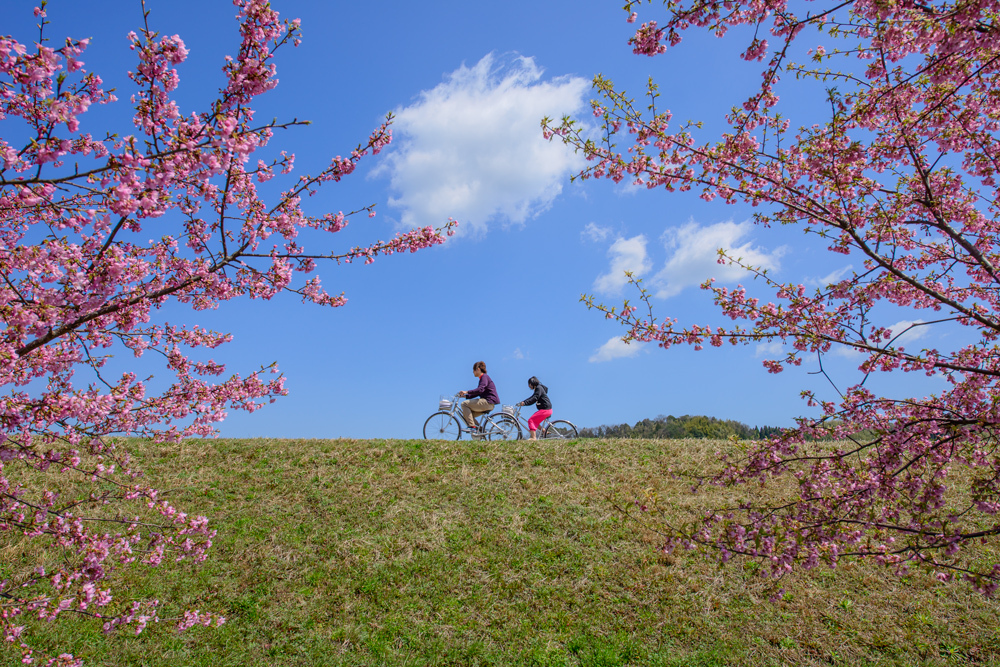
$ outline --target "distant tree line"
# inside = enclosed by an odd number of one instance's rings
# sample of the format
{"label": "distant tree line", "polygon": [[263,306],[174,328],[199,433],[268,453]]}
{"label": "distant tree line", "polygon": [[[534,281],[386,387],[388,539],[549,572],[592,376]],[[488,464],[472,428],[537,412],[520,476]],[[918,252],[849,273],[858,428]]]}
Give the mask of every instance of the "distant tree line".
{"label": "distant tree line", "polygon": [[628,424],[606,425],[590,428],[582,428],[578,431],[581,437],[596,438],[678,439],[692,438],[715,439],[726,439],[732,436],[742,439],[762,439],[781,432],[782,427],[766,426],[749,426],[738,421],[717,419],[713,417],[684,415],[680,417],[660,415],[653,419],[645,419],[632,426]]}

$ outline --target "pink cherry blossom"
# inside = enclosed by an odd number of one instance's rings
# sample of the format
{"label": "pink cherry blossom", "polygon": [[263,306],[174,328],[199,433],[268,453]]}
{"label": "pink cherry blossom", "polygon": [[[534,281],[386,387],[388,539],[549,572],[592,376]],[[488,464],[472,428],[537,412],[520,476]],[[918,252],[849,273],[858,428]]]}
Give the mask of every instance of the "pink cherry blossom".
{"label": "pink cherry blossom", "polygon": [[[68,611],[90,616],[107,631],[127,627],[137,633],[159,620],[160,600],[135,600],[116,588],[118,572],[127,567],[168,567],[204,561],[216,532],[207,518],[178,508],[143,481],[123,436],[164,442],[215,434],[215,426],[235,409],[251,413],[286,393],[283,376],[273,364],[237,374],[209,357],[212,350],[232,340],[228,333],[164,322],[162,308],[169,303],[188,305],[195,313],[241,297],[266,300],[290,291],[311,304],[338,307],[347,297],[325,293],[316,271],[319,266],[414,251],[442,243],[457,223],[415,229],[366,246],[338,247],[336,234],[353,218],[374,215],[374,206],[316,216],[302,209],[303,199],[351,174],[360,160],[377,153],[391,141],[391,115],[365,141],[314,174],[291,175],[295,156],[282,152],[270,160],[251,157],[269,144],[275,130],[306,123],[254,120],[253,100],[276,86],[276,51],[299,40],[300,22],[281,19],[267,0],[234,0],[239,18],[239,53],[222,63],[226,81],[219,95],[197,113],[182,108],[172,97],[180,82],[176,67],[190,55],[180,36],[160,36],[147,27],[127,35],[133,90],[125,92],[134,109],[131,127],[81,134],[79,119],[92,107],[116,103],[98,76],[83,67],[88,40],[67,39],[56,49],[52,40],[0,38],[0,122],[18,137],[26,125],[37,139],[20,145],[0,138],[0,304],[4,325],[0,342],[0,436],[0,530],[53,567],[20,569],[0,580],[0,635],[20,649],[25,664],[79,665],[79,659],[65,653],[45,660],[30,645],[30,626],[38,620],[57,621]],[[142,361],[163,360],[155,378],[107,370],[110,356],[125,352]],[[173,620],[179,629],[223,623],[213,611],[192,610]],[[290,181],[274,200],[264,200],[257,185],[283,176]],[[324,233],[330,245],[305,248],[298,239],[305,228]],[[34,12],[47,26],[44,3]]]}
{"label": "pink cherry blossom", "polygon": [[[819,288],[784,281],[721,250],[720,261],[746,269],[751,288],[703,284],[728,324],[680,324],[678,319],[655,317],[651,294],[631,275],[640,306],[608,307],[584,296],[585,303],[626,326],[626,339],[653,342],[661,347],[779,343],[784,351],[762,362],[771,374],[810,362],[823,375],[823,362],[836,348],[853,351],[863,378],[852,387],[835,387],[837,400],[823,400],[813,391],[803,392],[808,406],[819,411],[779,437],[753,444],[744,456],[727,458],[709,481],[734,488],[731,505],[696,510],[686,526],[664,526],[665,549],[692,548],[716,553],[723,562],[737,555],[758,559],[777,577],[795,567],[835,566],[843,558],[868,558],[904,574],[911,565],[928,568],[944,580],[962,578],[987,595],[1000,584],[1000,564],[964,547],[1000,535],[1000,461],[995,454],[1000,398],[1000,192],[997,185],[1000,149],[1000,41],[995,38],[996,5],[990,1],[920,5],[863,1],[844,4],[813,2],[803,8],[785,2],[699,1],[668,3],[663,22],[646,21],[629,41],[635,53],[654,57],[679,44],[684,31],[704,28],[722,38],[731,26],[753,26],[755,35],[741,57],[765,63],[757,90],[728,115],[729,130],[716,138],[701,139],[692,125],[671,126],[671,114],[658,102],[653,113],[598,75],[594,83],[605,142],[589,141],[593,131],[569,121],[542,126],[546,138],[557,137],[583,151],[589,165],[577,177],[628,180],[649,189],[699,193],[704,199],[752,205],[759,226],[796,225],[832,253],[850,256],[857,270]],[[882,373],[915,373],[940,377],[947,387],[929,396],[883,396],[870,389],[870,379]],[[819,80],[828,114],[824,122],[793,129],[795,108],[782,108],[779,88],[798,96],[812,91],[795,83]],[[792,489],[782,503],[752,500],[754,483]],[[942,330],[952,334],[926,346],[904,343],[907,332]],[[912,322],[897,332],[885,312],[891,308],[908,308]],[[812,53],[808,62],[794,62],[792,53]],[[824,43],[802,43],[818,33]],[[651,82],[650,100],[660,94]]]}

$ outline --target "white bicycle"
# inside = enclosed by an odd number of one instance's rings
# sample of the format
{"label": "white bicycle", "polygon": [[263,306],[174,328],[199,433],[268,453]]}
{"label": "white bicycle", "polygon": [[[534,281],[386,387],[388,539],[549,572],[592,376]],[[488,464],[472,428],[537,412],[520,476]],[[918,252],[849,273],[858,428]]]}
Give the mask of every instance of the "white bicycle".
{"label": "white bicycle", "polygon": [[470,430],[461,417],[461,396],[457,393],[453,399],[442,398],[439,403],[439,410],[426,419],[423,429],[423,438],[428,439],[459,440],[465,434],[472,438],[491,440],[511,440],[520,438],[520,428],[515,418],[501,413],[479,415],[479,427],[475,430]]}
{"label": "white bicycle", "polygon": [[[538,430],[541,438],[550,439],[575,439],[579,437],[577,427],[569,421],[561,419],[555,420],[544,419],[541,423]],[[501,411],[493,413],[489,416],[494,420],[501,419],[513,420],[517,429],[516,438],[510,439],[522,439],[522,433],[529,430],[527,422],[520,414],[521,405],[503,405]]]}

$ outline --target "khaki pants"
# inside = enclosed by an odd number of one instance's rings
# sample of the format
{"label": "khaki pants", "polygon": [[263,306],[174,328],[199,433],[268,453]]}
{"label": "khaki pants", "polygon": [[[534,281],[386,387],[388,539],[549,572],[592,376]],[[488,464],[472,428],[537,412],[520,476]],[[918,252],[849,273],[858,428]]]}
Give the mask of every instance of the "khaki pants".
{"label": "khaki pants", "polygon": [[495,405],[488,402],[482,398],[474,398],[462,402],[462,416],[469,428],[476,428],[475,416],[481,414],[486,414],[493,410]]}

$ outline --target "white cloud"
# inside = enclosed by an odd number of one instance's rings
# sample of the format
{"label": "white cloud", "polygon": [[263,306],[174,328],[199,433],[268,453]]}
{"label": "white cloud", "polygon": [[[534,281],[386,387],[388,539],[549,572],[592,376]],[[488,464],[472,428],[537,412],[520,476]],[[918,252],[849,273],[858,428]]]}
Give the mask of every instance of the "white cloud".
{"label": "white cloud", "polygon": [[742,258],[743,263],[771,270],[778,269],[780,258],[787,248],[782,247],[769,251],[753,245],[751,241],[740,242],[753,231],[753,224],[749,221],[738,223],[730,221],[703,226],[690,222],[678,228],[668,230],[663,236],[669,257],[664,267],[652,278],[652,285],[659,290],[654,295],[661,298],[673,297],[687,287],[699,285],[710,278],[725,283],[738,282],[747,278],[749,274],[739,267],[718,264],[718,248],[725,248],[731,256]]}
{"label": "white cloud", "polygon": [[825,288],[830,285],[837,283],[853,269],[853,265],[848,265],[836,270],[827,275],[813,281],[818,287]]}
{"label": "white cloud", "polygon": [[490,53],[471,68],[463,65],[432,90],[423,91],[415,104],[397,110],[394,131],[397,135],[386,161],[375,174],[388,172],[395,195],[388,200],[390,205],[401,209],[401,223],[405,226],[441,225],[450,216],[460,221],[459,233],[485,233],[489,221],[500,220],[520,224],[549,207],[571,174],[583,167],[583,158],[559,141],[544,140],[539,122],[544,115],[556,119],[583,109],[590,82],[578,77],[559,77],[542,82],[542,69],[529,57],[512,57],[501,63]]}
{"label": "white cloud", "polygon": [[601,242],[607,239],[607,238],[612,232],[611,228],[598,225],[590,221],[584,228],[581,233],[581,237],[592,242]]}
{"label": "white cloud", "polygon": [[526,359],[525,354],[519,349],[521,348],[517,348],[512,352],[511,358],[518,360],[522,360]]}
{"label": "white cloud", "polygon": [[904,320],[886,327],[892,331],[893,336],[892,343],[893,346],[906,345],[915,341],[925,336],[928,331],[928,327],[919,325],[923,324],[923,320],[918,320],[912,321],[908,320]]}
{"label": "white cloud", "polygon": [[646,343],[638,341],[634,341],[630,343],[625,343],[620,336],[610,338],[606,343],[596,350],[594,354],[588,360],[593,363],[609,361],[620,358],[626,358],[636,356]]}
{"label": "white cloud", "polygon": [[854,360],[860,360],[866,353],[853,347],[846,345],[835,345],[831,348],[833,354],[839,357]]}
{"label": "white cloud", "polygon": [[626,271],[630,271],[638,276],[650,270],[651,264],[648,259],[646,248],[647,241],[644,235],[639,235],[629,238],[619,237],[610,247],[608,253],[611,258],[609,271],[596,279],[594,283],[595,291],[605,294],[618,294],[627,283]]}
{"label": "white cloud", "polygon": [[779,340],[770,340],[772,341],[758,343],[755,347],[755,351],[754,356],[758,358],[761,357],[766,357],[775,358],[781,356],[783,357],[785,352],[783,343]]}

